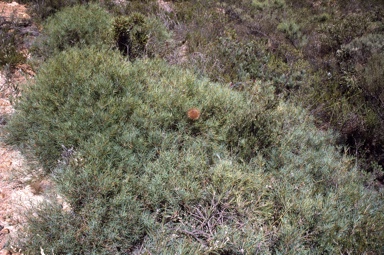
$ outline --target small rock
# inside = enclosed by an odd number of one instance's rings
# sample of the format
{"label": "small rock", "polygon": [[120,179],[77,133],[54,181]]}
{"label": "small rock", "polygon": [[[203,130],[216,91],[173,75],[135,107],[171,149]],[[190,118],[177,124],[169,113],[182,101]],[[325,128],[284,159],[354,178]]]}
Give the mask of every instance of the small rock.
{"label": "small rock", "polygon": [[0,233],[1,234],[9,234],[10,232],[10,230],[6,228],[5,228],[1,230]]}
{"label": "small rock", "polygon": [[0,255],[12,255],[12,253],[8,250],[4,249],[0,251]]}

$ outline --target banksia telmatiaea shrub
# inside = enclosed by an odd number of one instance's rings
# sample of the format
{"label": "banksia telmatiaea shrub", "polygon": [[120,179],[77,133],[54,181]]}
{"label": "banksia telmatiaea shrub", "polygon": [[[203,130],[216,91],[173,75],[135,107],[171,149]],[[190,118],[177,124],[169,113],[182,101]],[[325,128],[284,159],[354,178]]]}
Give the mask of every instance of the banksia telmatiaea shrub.
{"label": "banksia telmatiaea shrub", "polygon": [[[49,174],[53,176],[60,193],[70,205],[71,211],[65,211],[58,205],[48,203],[40,207],[38,213],[32,214],[23,247],[27,254],[38,254],[41,249],[56,254],[294,254],[379,254],[383,251],[384,223],[382,192],[370,188],[370,182],[356,169],[354,159],[341,154],[335,144],[336,137],[332,133],[318,130],[305,110],[278,97],[271,84],[260,81],[249,83],[244,91],[237,91],[198,77],[191,71],[168,65],[162,60],[137,59],[132,63],[124,60],[119,52],[92,47],[69,49],[53,57],[38,70],[33,86],[27,87],[17,105],[17,113],[6,126],[9,133],[8,141],[30,151]],[[197,119],[202,108],[204,120],[191,123],[186,106],[199,106],[190,112],[191,119]],[[63,148],[73,148],[63,165]]]}
{"label": "banksia telmatiaea shrub", "polygon": [[91,45],[96,45],[101,47],[106,45],[110,46],[113,42],[111,32],[112,17],[106,10],[95,4],[88,5],[79,5],[68,7],[48,18],[44,23],[44,28],[43,35],[36,40],[32,49],[32,53],[41,56],[45,58],[49,57],[53,54],[71,47],[87,47]]}

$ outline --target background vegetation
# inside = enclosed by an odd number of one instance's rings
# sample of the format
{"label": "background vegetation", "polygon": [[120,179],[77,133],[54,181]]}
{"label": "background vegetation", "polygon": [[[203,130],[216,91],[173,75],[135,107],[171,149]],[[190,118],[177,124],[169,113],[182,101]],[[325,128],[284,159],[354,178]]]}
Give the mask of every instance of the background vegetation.
{"label": "background vegetation", "polygon": [[[7,125],[9,143],[20,146],[26,154],[38,161],[55,181],[58,189],[72,207],[69,211],[63,211],[59,204],[51,203],[40,206],[37,216],[31,216],[25,242],[20,244],[28,254],[36,254],[42,248],[55,254],[380,254],[383,250],[384,224],[382,183],[383,179],[383,60],[383,7],[381,1],[307,1],[281,0],[207,1],[168,1],[171,12],[154,1],[104,2],[99,5],[66,1],[50,2],[29,1],[36,16],[43,26],[42,36],[36,40],[33,50],[36,76],[16,104],[17,112]],[[188,119],[187,111],[196,107],[201,113],[197,120]],[[79,12],[88,18],[79,20]]]}

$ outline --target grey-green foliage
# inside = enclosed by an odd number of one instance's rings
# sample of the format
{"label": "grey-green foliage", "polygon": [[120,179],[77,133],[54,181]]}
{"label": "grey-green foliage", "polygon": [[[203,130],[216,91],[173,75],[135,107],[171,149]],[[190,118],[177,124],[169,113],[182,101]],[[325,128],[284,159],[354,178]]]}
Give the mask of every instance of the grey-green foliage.
{"label": "grey-green foliage", "polygon": [[70,7],[63,8],[63,9],[47,19],[43,24],[44,30],[43,35],[35,43],[34,48],[35,54],[41,55],[44,57],[48,57],[57,52],[75,46],[80,47],[92,45],[99,45],[97,46],[107,45],[112,46],[112,36],[111,29],[113,18],[107,11],[96,4],[88,4],[86,5],[77,5]]}
{"label": "grey-green foliage", "polygon": [[[362,184],[363,175],[352,167],[353,162],[340,154],[334,146],[332,135],[323,132],[314,127],[311,120],[302,110],[282,106],[280,113],[280,119],[284,133],[280,133],[279,144],[275,147],[280,148],[272,153],[269,161],[274,163],[267,169],[280,173],[275,178],[273,186],[275,202],[283,208],[279,218],[280,222],[277,243],[277,247],[281,254],[306,254],[343,253],[347,251],[354,253],[362,253],[372,250],[380,251],[383,247],[377,242],[383,238],[383,229],[374,227],[366,222],[381,221],[383,206],[380,201],[381,194],[371,190],[367,190]],[[364,230],[373,234],[369,239],[363,235]]]}
{"label": "grey-green foliage", "polygon": [[172,33],[166,27],[163,22],[161,22],[157,17],[151,16],[153,17],[147,17],[148,37],[148,41],[146,45],[146,52],[149,57],[156,57],[163,56],[170,51],[168,44],[171,44],[172,40]]}
{"label": "grey-green foliage", "polygon": [[[36,254],[42,249],[58,254],[243,254],[326,254],[380,252],[383,248],[383,194],[364,186],[365,178],[353,166],[351,159],[339,154],[334,145],[335,136],[329,132],[319,131],[303,109],[275,98],[272,85],[256,82],[244,92],[235,91],[204,79],[199,79],[191,72],[170,66],[159,60],[138,60],[133,63],[125,62],[117,52],[94,48],[70,49],[54,57],[41,67],[33,85],[24,93],[17,106],[17,112],[7,125],[10,135],[8,141],[28,148],[53,176],[61,193],[71,206],[71,211],[63,211],[49,204],[40,209],[39,216],[30,218],[30,227],[26,234],[33,237],[24,243],[26,254]],[[200,118],[194,121],[187,118],[187,111],[194,106],[202,112]],[[75,148],[75,153],[64,161],[62,145]]]}

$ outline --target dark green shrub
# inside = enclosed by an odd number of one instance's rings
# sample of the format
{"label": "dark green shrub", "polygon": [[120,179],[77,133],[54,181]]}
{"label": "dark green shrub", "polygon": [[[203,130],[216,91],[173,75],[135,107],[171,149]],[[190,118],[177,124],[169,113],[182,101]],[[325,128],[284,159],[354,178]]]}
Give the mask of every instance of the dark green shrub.
{"label": "dark green shrub", "polygon": [[253,2],[252,0],[252,5],[258,9],[262,10],[265,9],[281,9],[286,7],[286,1],[284,0],[265,1],[263,1],[265,0],[254,0]]}
{"label": "dark green shrub", "polygon": [[124,56],[128,56],[130,60],[134,60],[134,59],[139,57],[144,56],[145,52],[146,45],[149,38],[149,34],[146,17],[139,13],[134,13],[127,17],[119,17],[115,19],[113,26],[114,39],[119,50]]}
{"label": "dark green shrub", "polygon": [[365,65],[371,56],[379,54],[384,51],[384,34],[369,34],[361,37],[356,38],[349,43],[341,46],[341,48],[336,52],[336,56],[340,66],[345,71],[351,72],[356,71],[361,71],[357,66]]}
{"label": "dark green shrub", "polygon": [[138,13],[134,13],[128,17],[122,17],[116,18],[113,27],[113,31],[115,42],[117,47],[123,55],[128,56],[130,60],[132,60],[138,57],[149,56],[147,57],[163,56],[168,53],[169,53],[168,44],[171,40],[171,33],[157,17],[146,17],[143,15]]}
{"label": "dark green shrub", "polygon": [[206,50],[205,55],[200,58],[192,58],[189,63],[193,65],[195,68],[200,69],[202,74],[208,76],[213,80],[217,80],[223,82],[237,82],[246,81],[252,79],[261,78],[263,75],[262,65],[268,61],[268,56],[261,50],[263,42],[251,42],[247,43],[239,41],[231,36],[227,36],[216,38]]}
{"label": "dark green shrub", "polygon": [[44,29],[42,37],[35,43],[34,50],[36,54],[44,57],[48,57],[56,52],[64,50],[69,47],[80,47],[92,45],[112,45],[112,39],[111,29],[112,21],[112,17],[108,12],[97,5],[93,4],[88,5],[77,5],[72,7],[68,7],[63,9],[47,19],[43,25]]}

